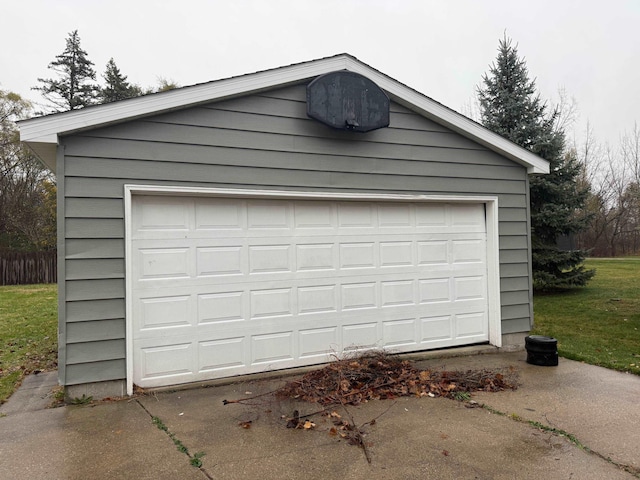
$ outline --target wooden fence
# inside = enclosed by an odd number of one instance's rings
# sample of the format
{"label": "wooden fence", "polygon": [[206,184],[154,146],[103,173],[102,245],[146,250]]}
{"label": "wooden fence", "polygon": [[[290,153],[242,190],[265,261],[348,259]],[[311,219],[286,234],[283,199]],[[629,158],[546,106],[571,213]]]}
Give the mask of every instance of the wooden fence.
{"label": "wooden fence", "polygon": [[0,285],[14,285],[31,284],[54,283],[57,281],[57,254],[55,250],[52,251],[32,252],[10,252],[0,251]]}

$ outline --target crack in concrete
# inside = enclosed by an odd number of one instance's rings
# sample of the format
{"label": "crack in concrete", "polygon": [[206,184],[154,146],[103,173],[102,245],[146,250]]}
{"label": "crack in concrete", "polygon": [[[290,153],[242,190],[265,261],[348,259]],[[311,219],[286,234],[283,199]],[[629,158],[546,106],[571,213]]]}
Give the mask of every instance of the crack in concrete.
{"label": "crack in concrete", "polygon": [[[584,444],[574,435],[559,428],[549,425],[543,424],[537,421],[530,420],[515,414],[508,414],[494,408],[484,403],[482,407],[489,412],[506,417],[514,421],[525,424],[538,429],[551,433],[551,434],[564,437],[577,447],[625,471],[640,479],[640,469],[633,466],[618,462],[607,456],[599,452],[592,449]],[[550,425],[554,423],[549,421],[545,413],[544,417]]]}
{"label": "crack in concrete", "polygon": [[178,439],[175,433],[171,432],[161,419],[150,412],[139,400],[135,400],[138,405],[148,414],[154,424],[159,430],[164,431],[167,436],[169,437],[176,447],[178,451],[185,454],[189,459],[190,464],[195,468],[199,469],[208,480],[215,480],[206,470],[202,465],[200,458],[206,454],[203,452],[196,452],[195,454],[191,454],[188,449],[180,439]]}

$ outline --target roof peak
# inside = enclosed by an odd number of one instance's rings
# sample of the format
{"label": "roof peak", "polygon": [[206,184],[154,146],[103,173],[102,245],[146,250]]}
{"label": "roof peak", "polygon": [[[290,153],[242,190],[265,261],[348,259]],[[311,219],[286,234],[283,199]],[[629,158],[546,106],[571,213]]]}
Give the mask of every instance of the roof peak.
{"label": "roof peak", "polygon": [[526,167],[530,173],[549,173],[548,162],[517,145],[490,131],[472,120],[381,72],[346,52],[335,55],[241,75],[183,87],[168,91],[100,105],[35,118],[19,122],[21,138],[51,170],[55,172],[58,137],[170,111],[255,93],[302,82],[336,70],[346,70],[366,76],[386,92],[392,100],[505,156]]}

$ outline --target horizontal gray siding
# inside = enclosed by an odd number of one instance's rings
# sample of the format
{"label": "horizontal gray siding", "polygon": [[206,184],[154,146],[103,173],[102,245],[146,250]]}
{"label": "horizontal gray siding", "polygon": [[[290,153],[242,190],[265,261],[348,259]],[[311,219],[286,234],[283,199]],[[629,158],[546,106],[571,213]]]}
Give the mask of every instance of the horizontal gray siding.
{"label": "horizontal gray siding", "polygon": [[[124,320],[125,314],[125,303],[123,294],[122,298],[101,300],[79,301],[68,302],[67,309],[67,322],[78,322],[120,319]],[[124,337],[124,330],[122,334]]]}
{"label": "horizontal gray siding", "polygon": [[499,203],[500,253],[503,333],[525,332],[530,326],[526,169],[397,104],[392,104],[390,127],[365,134],[334,131],[306,117],[304,85],[254,95],[108,127],[65,138],[64,179],[65,284],[66,330],[66,384],[125,379],[125,332],[124,185],[132,183],[197,187],[258,188],[344,192],[497,195]]}
{"label": "horizontal gray siding", "polygon": [[99,361],[94,361],[76,364],[68,364],[66,368],[66,385],[74,385],[113,380],[120,380],[125,378],[126,366],[126,362],[124,358],[119,359]]}
{"label": "horizontal gray siding", "polygon": [[82,343],[86,345],[91,345],[98,341],[124,339],[125,322],[122,317],[121,319],[109,320],[102,319],[95,321],[72,322],[67,324],[67,343],[70,344]]}
{"label": "horizontal gray siding", "polygon": [[66,276],[67,280],[89,280],[113,278],[125,278],[125,270],[124,259],[120,258],[108,258],[106,259],[68,259],[66,262]]}

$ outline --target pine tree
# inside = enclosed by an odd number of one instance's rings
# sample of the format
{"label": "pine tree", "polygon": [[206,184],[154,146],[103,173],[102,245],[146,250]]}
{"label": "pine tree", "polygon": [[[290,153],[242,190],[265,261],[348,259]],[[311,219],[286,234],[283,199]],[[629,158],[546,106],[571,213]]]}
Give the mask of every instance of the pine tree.
{"label": "pine tree", "polygon": [[129,83],[126,76],[121,73],[112,57],[107,64],[103,77],[105,81],[105,86],[100,89],[99,97],[100,103],[108,103],[129,98],[136,97],[142,95],[142,89],[136,85]]}
{"label": "pine tree", "polygon": [[58,79],[51,78],[47,79],[37,78],[42,85],[33,89],[41,92],[44,98],[52,105],[55,112],[71,110],[82,108],[94,103],[99,87],[94,83],[96,76],[92,63],[87,57],[87,52],[81,48],[79,35],[77,29],[69,34],[66,40],[66,49],[49,64],[48,68],[57,73]]}
{"label": "pine tree", "polygon": [[595,275],[595,270],[584,270],[583,262],[587,252],[581,250],[561,251],[556,242],[560,236],[577,233],[586,227],[589,219],[582,214],[589,189],[579,185],[580,167],[574,151],[565,152],[565,133],[557,125],[560,111],[548,111],[547,106],[540,98],[534,81],[530,79],[525,60],[518,56],[517,47],[512,45],[512,41],[506,37],[499,42],[498,57],[482,80],[483,85],[477,89],[482,121],[484,126],[550,162],[550,174],[530,174],[530,195],[533,274],[534,288],[541,290],[550,290],[576,286],[583,286]]}

